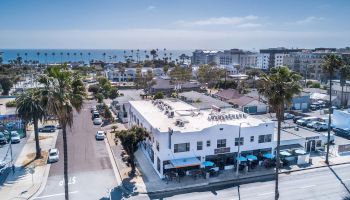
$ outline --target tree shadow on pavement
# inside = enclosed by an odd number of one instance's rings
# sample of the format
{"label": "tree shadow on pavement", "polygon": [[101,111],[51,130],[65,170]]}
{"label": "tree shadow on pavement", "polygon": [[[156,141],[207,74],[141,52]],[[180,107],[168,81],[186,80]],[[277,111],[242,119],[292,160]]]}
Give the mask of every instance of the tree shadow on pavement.
{"label": "tree shadow on pavement", "polygon": [[8,184],[7,185],[15,183],[18,179],[19,180],[28,174],[28,172],[25,168],[21,167],[14,167],[14,170],[12,167],[8,167],[8,168],[2,171],[0,175],[0,189],[4,184]]}
{"label": "tree shadow on pavement", "polygon": [[[136,196],[140,193],[136,192],[135,192],[137,188],[136,189],[135,182],[130,180],[132,180],[132,177],[130,177],[128,178],[123,179],[123,187],[121,186],[116,187],[111,190],[110,195],[112,200],[119,200],[129,198],[132,196]],[[101,198],[100,200],[108,200],[110,199],[103,197],[105,198]]]}
{"label": "tree shadow on pavement", "polygon": [[[342,184],[349,194],[350,196],[350,190],[349,189],[343,181],[338,175],[332,168],[331,166],[328,166],[331,171],[340,182]],[[345,200],[347,199],[345,198],[344,198]]]}

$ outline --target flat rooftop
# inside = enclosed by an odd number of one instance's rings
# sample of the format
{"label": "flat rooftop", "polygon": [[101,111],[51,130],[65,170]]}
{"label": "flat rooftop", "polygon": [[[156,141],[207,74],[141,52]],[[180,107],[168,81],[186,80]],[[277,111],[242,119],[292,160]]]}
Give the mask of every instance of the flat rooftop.
{"label": "flat rooftop", "polygon": [[[131,106],[135,108],[151,125],[152,127],[157,129],[161,132],[167,132],[171,127],[174,131],[187,132],[194,132],[201,131],[204,129],[221,124],[236,126],[243,122],[247,122],[249,124],[242,124],[242,127],[253,126],[259,126],[260,124],[273,123],[271,120],[258,119],[247,114],[232,108],[226,108],[219,111],[214,109],[201,110],[178,99],[163,99],[154,101],[149,100],[135,101],[130,101]],[[168,108],[168,112],[173,112],[174,117],[169,117],[165,114]],[[182,122],[183,126],[176,125],[178,122]]]}

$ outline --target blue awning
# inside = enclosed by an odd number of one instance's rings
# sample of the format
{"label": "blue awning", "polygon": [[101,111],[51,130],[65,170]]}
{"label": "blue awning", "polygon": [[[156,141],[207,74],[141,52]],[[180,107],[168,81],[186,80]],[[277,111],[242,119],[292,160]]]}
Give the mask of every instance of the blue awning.
{"label": "blue awning", "polygon": [[205,161],[204,163],[203,161],[203,166],[207,167],[211,167],[214,166],[214,163],[210,161]]}
{"label": "blue awning", "polygon": [[242,156],[236,158],[241,162],[243,162],[247,161],[247,158]]}
{"label": "blue awning", "polygon": [[263,157],[269,159],[273,159],[274,157],[275,156],[270,153],[265,153],[267,154],[263,154]]}
{"label": "blue awning", "polygon": [[179,168],[193,166],[201,165],[201,161],[198,158],[194,157],[189,157],[191,158],[186,158],[176,159],[170,160],[170,162],[174,167],[175,168]]}
{"label": "blue awning", "polygon": [[250,161],[254,161],[257,160],[257,157],[253,155],[249,155],[245,157]]}

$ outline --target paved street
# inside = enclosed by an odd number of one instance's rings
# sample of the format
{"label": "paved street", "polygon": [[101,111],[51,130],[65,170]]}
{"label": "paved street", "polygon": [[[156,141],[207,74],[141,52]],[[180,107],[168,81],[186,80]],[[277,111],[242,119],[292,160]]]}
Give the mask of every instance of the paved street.
{"label": "paved street", "polygon": [[[345,196],[350,194],[348,188],[350,188],[350,165],[344,165],[332,167],[332,170],[328,168],[324,168],[293,173],[289,175],[281,175],[280,192],[280,200],[340,200]],[[212,190],[199,191],[195,191],[191,193],[181,194],[174,193],[169,195],[163,196],[162,195],[149,197],[150,196],[144,195],[133,196],[128,199],[176,199],[187,200],[219,199],[226,200],[228,199],[233,200],[249,200],[253,199],[260,200],[270,200],[274,198],[274,181],[268,181],[266,182],[258,182],[239,186],[239,192],[238,187],[220,188],[212,188]]]}
{"label": "paved street", "polygon": [[[69,179],[69,185],[70,199],[82,199],[90,200],[103,199],[108,197],[108,191],[117,185],[108,154],[105,142],[103,141],[96,141],[94,136],[97,130],[101,130],[99,126],[94,126],[91,119],[90,108],[91,104],[87,103],[79,114],[75,113],[74,116],[74,124],[72,128],[68,130],[67,135],[68,139]],[[60,158],[59,162],[52,164],[46,186],[42,194],[37,199],[59,200],[64,198],[63,173],[63,140],[61,135],[59,134],[56,145],[60,152]]]}
{"label": "paved street", "polygon": [[[27,140],[27,138],[22,138],[20,143],[14,144],[12,144],[12,150],[13,160],[16,161],[16,160]],[[9,144],[5,144],[7,145],[1,145],[0,148],[0,160],[2,161],[5,157],[7,153],[9,153],[8,154],[5,160],[3,160],[7,163],[11,161],[11,158],[9,148]],[[0,186],[6,180],[7,174],[4,170],[4,173],[1,173],[0,176]]]}

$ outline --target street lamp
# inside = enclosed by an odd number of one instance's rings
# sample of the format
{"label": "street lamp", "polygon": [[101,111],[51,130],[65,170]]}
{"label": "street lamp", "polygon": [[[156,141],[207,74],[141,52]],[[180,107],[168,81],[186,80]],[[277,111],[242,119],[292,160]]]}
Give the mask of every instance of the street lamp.
{"label": "street lamp", "polygon": [[236,165],[236,176],[238,177],[239,170],[240,160],[240,153],[241,137],[241,125],[245,123],[248,124],[250,123],[246,122],[242,122],[240,123],[239,124],[239,130],[238,145],[238,154],[236,160],[237,158]]}

